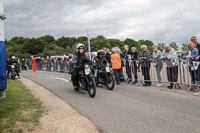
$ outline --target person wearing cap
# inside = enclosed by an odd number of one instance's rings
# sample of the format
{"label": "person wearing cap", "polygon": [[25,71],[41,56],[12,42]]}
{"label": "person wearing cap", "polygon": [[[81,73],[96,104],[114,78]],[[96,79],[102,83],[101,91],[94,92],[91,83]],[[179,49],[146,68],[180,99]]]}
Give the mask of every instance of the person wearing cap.
{"label": "person wearing cap", "polygon": [[[87,55],[84,54],[84,48],[85,48],[84,44],[80,43],[78,45],[77,43],[76,50],[77,48],[77,52],[76,54],[72,60],[71,64],[73,69],[72,72],[71,80],[73,84],[73,86],[75,89],[78,88],[78,80],[77,80],[79,75],[79,71],[83,69],[83,67],[85,64],[86,63],[92,63],[92,62]],[[77,65],[76,66],[76,67],[73,66]]]}

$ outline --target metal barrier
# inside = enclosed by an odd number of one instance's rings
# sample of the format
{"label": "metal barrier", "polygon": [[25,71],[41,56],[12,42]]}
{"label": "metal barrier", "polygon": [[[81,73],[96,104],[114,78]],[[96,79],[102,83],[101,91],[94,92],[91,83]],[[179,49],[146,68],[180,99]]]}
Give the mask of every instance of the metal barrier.
{"label": "metal barrier", "polygon": [[[170,77],[175,79],[170,79],[174,81],[169,81],[169,71],[169,70],[166,69],[171,69],[165,64],[167,63],[163,62],[163,66],[160,73],[162,81],[159,82],[162,83],[164,84],[167,83],[173,84],[173,89],[172,87],[173,91],[177,85],[181,90],[181,85],[186,85],[188,86],[187,91],[188,92],[194,87],[200,87],[200,63],[196,61],[190,61],[190,65],[188,61],[180,59],[178,59],[178,65],[174,65],[171,75],[173,75],[173,77]],[[129,67],[131,68],[131,79],[127,76],[126,70],[125,66],[122,68],[124,77],[128,84],[128,80],[132,80],[131,81],[131,82],[138,81],[138,83],[136,83],[137,86],[140,81],[143,85],[144,83],[145,82],[155,82],[159,83],[157,75],[156,68],[153,62],[153,60],[148,60],[152,62],[151,63],[149,70],[149,73],[145,73],[142,74],[142,70],[144,72],[140,66],[138,65],[140,64],[139,60],[134,60],[133,63],[129,63]],[[148,77],[148,74],[149,74],[150,78],[149,80],[145,80],[145,76]],[[191,68],[191,63],[192,65],[193,68]],[[135,63],[136,63],[136,65],[132,64]],[[168,71],[168,75],[167,73]],[[136,73],[136,77],[135,75]],[[137,76],[137,80],[136,78]]]}
{"label": "metal barrier", "polygon": [[[161,78],[163,80],[159,81],[158,82],[158,78],[156,68],[154,62],[156,60],[148,60],[151,61],[149,70],[142,70],[145,68],[141,68],[139,60],[132,60],[134,61],[129,60],[129,63],[124,63],[124,65],[122,68],[122,74],[123,76],[121,78],[126,80],[126,84],[130,83],[128,82],[136,83],[137,86],[139,82],[140,83],[144,84],[146,82],[155,82],[164,84],[168,83],[173,84],[173,91],[177,86],[181,89],[182,85],[186,85],[188,86],[187,91],[188,92],[194,87],[199,87],[200,85],[200,63],[196,61],[189,62],[185,60],[180,59],[176,59],[178,60],[178,64],[173,66],[173,68],[171,67],[172,68],[167,67],[166,63],[164,61],[162,68],[160,72]],[[48,64],[46,61],[41,62],[41,64],[38,64],[39,68],[39,70],[46,71],[62,72],[66,73],[70,71],[70,61],[66,60],[65,60],[61,62],[51,62],[51,60]],[[130,69],[131,77],[132,78],[128,78],[126,71],[127,64]],[[173,72],[171,73],[170,74],[174,76],[170,77],[169,78],[169,71]],[[146,76],[146,79],[148,76],[149,80],[145,79]],[[29,68],[28,63],[27,64],[27,68]],[[191,67],[191,64],[193,64],[193,67]]]}

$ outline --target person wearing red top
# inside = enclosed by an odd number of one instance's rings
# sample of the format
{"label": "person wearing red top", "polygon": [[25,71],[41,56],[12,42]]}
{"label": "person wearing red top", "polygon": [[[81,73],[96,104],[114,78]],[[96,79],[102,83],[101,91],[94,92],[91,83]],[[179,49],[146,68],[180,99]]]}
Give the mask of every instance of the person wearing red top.
{"label": "person wearing red top", "polygon": [[[197,39],[194,35],[191,39],[191,41],[195,44],[195,48],[199,49],[197,50],[200,51],[200,45],[197,41]],[[199,54],[200,56],[200,53]]]}
{"label": "person wearing red top", "polygon": [[32,62],[32,69],[34,73],[35,71],[35,59],[32,55],[31,64]]}

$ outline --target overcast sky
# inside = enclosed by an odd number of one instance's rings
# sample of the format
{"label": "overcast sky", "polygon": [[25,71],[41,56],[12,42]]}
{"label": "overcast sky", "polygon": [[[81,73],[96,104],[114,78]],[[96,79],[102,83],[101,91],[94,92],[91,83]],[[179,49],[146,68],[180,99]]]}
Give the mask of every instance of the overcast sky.
{"label": "overcast sky", "polygon": [[190,41],[190,37],[195,35],[200,41],[200,0],[4,0],[5,8],[5,13],[7,17],[6,21],[6,38],[9,39],[14,36],[37,37],[48,34],[53,35],[56,39],[63,36],[72,36],[76,37],[81,36],[86,36],[86,30],[88,29],[91,37],[95,37],[98,35],[102,35],[107,38],[116,38],[122,40],[129,38],[137,40],[142,39],[147,39],[151,40],[155,43],[161,42],[170,43],[173,41],[177,42],[178,44],[187,43]]}

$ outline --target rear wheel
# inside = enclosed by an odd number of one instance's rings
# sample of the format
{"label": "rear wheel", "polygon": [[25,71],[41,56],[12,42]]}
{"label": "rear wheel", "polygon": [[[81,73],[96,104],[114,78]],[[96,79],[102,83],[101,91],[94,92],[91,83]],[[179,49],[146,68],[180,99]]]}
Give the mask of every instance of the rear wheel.
{"label": "rear wheel", "polygon": [[108,78],[106,82],[106,88],[109,90],[113,90],[113,89],[115,85],[114,76],[110,74],[109,73]]}
{"label": "rear wheel", "polygon": [[88,80],[88,93],[91,98],[94,98],[96,94],[96,84],[94,78],[95,77],[89,77]]}

